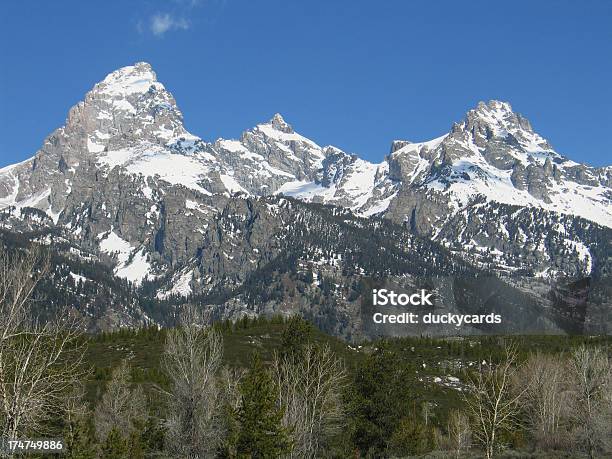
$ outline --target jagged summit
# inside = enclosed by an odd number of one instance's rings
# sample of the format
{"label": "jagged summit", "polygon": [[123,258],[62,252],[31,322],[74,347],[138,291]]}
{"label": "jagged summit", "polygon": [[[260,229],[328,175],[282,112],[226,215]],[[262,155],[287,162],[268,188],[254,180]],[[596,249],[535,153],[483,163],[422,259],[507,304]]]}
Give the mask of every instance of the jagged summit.
{"label": "jagged summit", "polygon": [[100,83],[110,84],[131,80],[135,78],[146,79],[152,81],[157,81],[157,76],[151,65],[147,62],[137,62],[132,65],[126,65],[125,67],[121,67],[108,74]]}
{"label": "jagged summit", "polygon": [[274,128],[282,132],[287,133],[293,133],[294,131],[291,125],[286,122],[280,113],[276,113],[270,120],[267,124],[270,124]]}
{"label": "jagged summit", "polygon": [[[321,146],[299,133],[277,112],[270,120],[243,132],[240,138],[208,143],[184,129],[182,115],[173,96],[158,79],[150,64],[141,62],[112,71],[88,93],[83,100],[71,109],[66,123],[47,138],[35,157],[22,164],[0,170],[0,206],[38,207],[58,221],[69,195],[82,192],[75,182],[92,182],[112,172],[161,181],[172,186],[180,186],[207,195],[242,193],[253,196],[263,196],[281,193],[310,201],[326,202],[347,207],[363,215],[384,214],[400,222],[407,222],[420,213],[421,222],[414,228],[429,235],[450,215],[463,209],[478,197],[507,204],[532,206],[581,217],[612,227],[611,178],[610,169],[596,169],[570,161],[558,154],[545,139],[536,133],[528,120],[514,111],[509,103],[496,100],[479,103],[445,135],[425,142],[393,141],[390,154],[379,164],[374,164],[334,148]],[[142,193],[148,196],[152,193],[146,187]],[[428,211],[435,208],[439,218]]]}
{"label": "jagged summit", "polygon": [[488,103],[479,102],[477,107],[468,111],[463,122],[455,126],[453,131],[459,131],[464,130],[472,133],[473,139],[477,146],[482,146],[486,140],[495,138],[506,141],[510,147],[518,147],[529,153],[547,151],[552,152],[553,148],[548,141],[535,132],[529,120],[520,114],[514,111],[509,103],[491,99]]}
{"label": "jagged summit", "polygon": [[[244,222],[263,221],[264,230],[258,243],[269,240],[268,221],[280,211],[272,196],[283,194],[303,201],[332,204],[366,217],[378,215],[463,252],[471,251],[470,259],[481,250],[494,253],[503,269],[541,269],[545,266],[565,266],[568,255],[577,252],[578,263],[571,262],[571,270],[589,273],[597,264],[594,232],[575,233],[577,227],[612,227],[612,168],[593,168],[564,159],[506,101],[481,102],[446,134],[426,142],[393,141],[390,154],[378,165],[331,147],[324,147],[295,131],[280,114],[243,132],[239,139],[205,141],[183,128],[182,116],[172,95],[163,86],[148,63],[139,63],[113,71],[71,109],[66,123],[50,135],[32,159],[0,170],[0,207],[13,216],[32,214],[27,208],[39,209],[35,214],[68,231],[81,245],[109,259],[118,275],[137,283],[156,273],[152,266],[161,260],[174,268],[187,267],[179,276],[183,291],[205,291],[211,272],[226,273],[235,268],[270,261],[258,259],[250,243],[235,253],[231,237],[249,233],[246,228],[218,227],[218,216],[245,212]],[[202,269],[193,273],[185,264],[186,260],[203,259]],[[219,243],[219,250],[201,258],[207,239],[209,248]],[[253,202],[264,212],[251,213]],[[549,245],[553,232],[556,246]],[[189,290],[197,284],[201,290]],[[292,219],[287,207],[287,221]]]}
{"label": "jagged summit", "polygon": [[150,64],[145,62],[140,62],[133,65],[120,68],[106,76],[103,81],[95,85],[96,90],[117,96],[134,94],[147,92],[152,86],[158,89],[163,89],[163,85],[157,81],[157,77]]}
{"label": "jagged summit", "polygon": [[484,101],[479,101],[475,109],[475,110],[483,112],[489,112],[493,111],[509,113],[514,113],[511,105],[509,102],[492,99],[486,102]]}
{"label": "jagged summit", "polygon": [[503,136],[512,130],[521,129],[529,132],[533,132],[532,127],[528,120],[518,113],[514,111],[510,103],[497,100],[491,100],[487,102],[480,101],[475,108],[468,110],[462,124],[469,129],[473,129],[477,125],[483,125],[488,126],[491,130],[490,134],[494,134]]}

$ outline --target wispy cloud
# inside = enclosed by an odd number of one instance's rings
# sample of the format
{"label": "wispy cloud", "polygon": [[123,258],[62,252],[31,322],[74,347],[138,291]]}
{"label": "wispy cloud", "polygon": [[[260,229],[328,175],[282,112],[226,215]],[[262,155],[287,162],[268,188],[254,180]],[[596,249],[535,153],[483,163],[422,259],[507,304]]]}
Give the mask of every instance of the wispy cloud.
{"label": "wispy cloud", "polygon": [[165,9],[160,11],[150,11],[150,13],[140,17],[136,22],[136,30],[142,36],[153,36],[157,38],[162,38],[167,34],[176,31],[192,29],[197,24],[196,11],[206,5],[221,3],[224,1],[222,0],[167,0]]}
{"label": "wispy cloud", "polygon": [[164,35],[166,32],[174,30],[186,30],[190,28],[190,24],[184,17],[177,17],[169,13],[155,13],[150,19],[150,30],[153,35],[160,37]]}

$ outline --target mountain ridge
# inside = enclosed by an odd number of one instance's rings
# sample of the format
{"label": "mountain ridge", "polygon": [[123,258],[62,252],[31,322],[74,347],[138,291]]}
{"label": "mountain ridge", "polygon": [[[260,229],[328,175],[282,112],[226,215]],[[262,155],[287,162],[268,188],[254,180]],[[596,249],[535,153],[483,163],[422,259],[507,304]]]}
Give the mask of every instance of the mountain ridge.
{"label": "mountain ridge", "polygon": [[[204,140],[184,129],[183,115],[171,93],[158,80],[150,64],[140,63],[112,72],[70,110],[65,124],[49,135],[32,159],[0,169],[0,225],[3,229],[36,236],[47,227],[61,234],[54,239],[36,239],[45,245],[60,240],[66,256],[96,260],[154,304],[194,297],[221,302],[208,305],[218,318],[235,318],[245,314],[301,311],[318,315],[318,321],[338,334],[364,332],[348,322],[361,314],[356,303],[339,299],[330,281],[353,296],[357,266],[365,277],[391,271],[401,279],[396,264],[414,277],[409,265],[420,266],[418,251],[427,246],[428,261],[423,270],[440,273],[440,260],[503,277],[511,290],[529,289],[534,304],[547,310],[551,308],[546,292],[558,279],[591,277],[596,280],[612,274],[612,167],[592,168],[564,158],[504,101],[481,102],[444,135],[426,142],[392,141],[390,151],[380,163],[372,163],[333,146],[321,146],[300,134],[279,114],[243,132],[239,139]],[[378,272],[379,263],[356,256],[358,250],[376,250],[362,228],[406,241],[391,245],[381,240],[388,266]],[[334,281],[303,280],[305,266]],[[274,292],[251,279],[263,276],[274,279]],[[345,258],[343,237],[353,242],[352,255]],[[308,247],[286,238],[309,239]],[[263,301],[255,306],[252,287]],[[308,300],[318,304],[316,312],[307,308]],[[336,318],[325,324],[325,311]],[[296,283],[300,293],[286,286]],[[454,290],[443,282],[439,288]]]}
{"label": "mountain ridge", "polygon": [[[158,175],[171,183],[184,185],[205,193],[242,192],[252,195],[284,194],[304,199],[341,205],[364,215],[384,212],[396,196],[398,185],[450,193],[449,207],[458,210],[480,193],[497,202],[542,207],[558,212],[578,215],[612,228],[612,207],[609,196],[612,183],[612,167],[592,168],[572,161],[556,153],[546,140],[534,132],[528,120],[514,111],[508,103],[499,101],[481,102],[467,113],[464,120],[453,124],[449,133],[426,142],[391,141],[391,153],[380,163],[372,163],[332,146],[323,147],[297,133],[278,112],[269,120],[243,132],[239,139],[219,139],[209,142],[188,132],[182,124],[182,114],[173,97],[158,80],[149,63],[139,63],[114,71],[87,93],[85,99],[70,110],[66,124],[47,138],[43,147],[32,159],[0,169],[0,207],[25,203],[38,208],[52,194],[37,186],[15,186],[14,169],[30,166],[33,170],[50,156],[57,161],[58,167],[69,171],[79,163],[79,153],[84,153],[100,165],[109,167],[124,166],[128,172],[150,176]],[[44,155],[45,148],[50,141],[61,145],[62,138],[72,136],[76,144],[63,147],[60,155]],[[62,199],[56,199],[57,203],[49,202],[47,209],[56,222],[62,206]],[[575,204],[562,197],[570,192],[579,196]],[[57,192],[70,190],[66,183]]]}

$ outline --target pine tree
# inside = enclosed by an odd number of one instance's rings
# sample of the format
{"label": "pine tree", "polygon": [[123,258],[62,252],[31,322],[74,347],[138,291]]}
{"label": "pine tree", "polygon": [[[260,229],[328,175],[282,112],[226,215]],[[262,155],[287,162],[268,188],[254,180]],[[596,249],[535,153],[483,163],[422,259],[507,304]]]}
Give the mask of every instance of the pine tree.
{"label": "pine tree", "polygon": [[397,428],[391,437],[390,442],[390,446],[393,453],[400,456],[421,454],[430,451],[434,448],[434,438],[433,431],[414,417],[401,419]]}
{"label": "pine tree", "polygon": [[265,369],[258,354],[254,354],[251,368],[241,385],[241,405],[237,413],[238,426],[237,447],[238,455],[254,458],[274,458],[290,451],[289,433],[282,426],[283,410],[277,406],[274,384],[269,372]]}
{"label": "pine tree", "polygon": [[129,445],[125,438],[121,434],[117,428],[113,427],[110,431],[103,444],[101,450],[102,456],[106,459],[126,459],[130,457],[130,450]]}
{"label": "pine tree", "polygon": [[152,416],[147,419],[140,437],[140,440],[146,453],[151,454],[155,454],[161,452],[164,448],[164,442],[165,430],[161,420]]}
{"label": "pine tree", "polygon": [[284,328],[281,338],[281,356],[286,356],[292,358],[299,358],[304,348],[312,338],[313,328],[310,323],[298,316],[292,316],[289,320]]}

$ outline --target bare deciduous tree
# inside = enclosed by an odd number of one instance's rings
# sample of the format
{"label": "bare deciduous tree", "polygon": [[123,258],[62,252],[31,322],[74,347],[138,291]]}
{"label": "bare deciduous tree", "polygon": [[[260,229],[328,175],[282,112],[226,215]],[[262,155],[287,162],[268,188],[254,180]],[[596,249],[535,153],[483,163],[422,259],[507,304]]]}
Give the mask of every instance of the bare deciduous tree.
{"label": "bare deciduous tree", "polygon": [[57,316],[46,321],[39,321],[33,307],[33,297],[36,287],[50,270],[49,258],[36,247],[21,255],[10,255],[0,247],[0,428],[2,437],[11,439],[27,433],[45,433],[49,421],[60,416],[65,405],[65,397],[83,374],[81,363],[83,354],[81,335],[78,321],[65,312],[60,312]]}
{"label": "bare deciduous tree", "polygon": [[450,449],[452,450],[457,458],[471,446],[471,431],[469,417],[461,411],[455,410],[450,414],[448,424],[448,437]]}
{"label": "bare deciduous tree", "polygon": [[565,362],[558,356],[536,353],[529,358],[518,374],[516,380],[516,388],[519,392],[524,389],[523,405],[527,415],[527,419],[534,438],[541,447],[548,448],[559,448],[564,441],[561,434],[563,415],[567,405],[567,394],[565,390],[566,368]]}
{"label": "bare deciduous tree", "polygon": [[127,437],[135,428],[138,423],[143,424],[146,419],[146,399],[140,386],[130,388],[130,365],[124,360],[112,373],[111,379],[108,383],[104,395],[94,410],[94,424],[97,436],[101,442],[105,441],[108,435],[113,428]]}
{"label": "bare deciduous tree", "polygon": [[476,441],[483,446],[487,458],[492,458],[500,445],[500,432],[517,427],[520,411],[519,402],[526,389],[515,392],[511,391],[511,382],[517,370],[516,365],[517,355],[516,346],[512,344],[506,344],[504,350],[504,359],[497,364],[481,365],[476,376],[468,379],[468,389],[465,399],[469,414],[473,421],[473,435]]}
{"label": "bare deciduous tree", "polygon": [[224,367],[221,371],[219,379],[219,384],[223,398],[228,407],[233,411],[236,411],[239,407],[241,399],[240,390],[239,391],[240,384],[246,372],[246,370],[242,368]]}
{"label": "bare deciduous tree", "polygon": [[63,435],[69,450],[72,450],[71,445],[74,445],[77,435],[78,425],[81,423],[85,423],[90,413],[88,405],[85,399],[85,388],[83,382],[75,383],[73,390],[65,397],[63,410],[65,429]]}
{"label": "bare deciduous tree", "polygon": [[222,427],[220,420],[222,399],[215,376],[222,362],[223,348],[222,338],[213,328],[206,326],[202,315],[193,306],[188,306],[181,315],[181,326],[168,332],[163,361],[164,369],[171,382],[171,390],[168,394],[169,402],[167,446],[170,454],[187,458],[207,457],[215,450],[221,439]]}
{"label": "bare deciduous tree", "polygon": [[583,346],[574,351],[570,363],[570,388],[572,396],[571,403],[571,416],[576,426],[575,434],[578,441],[585,449],[590,458],[594,458],[597,451],[607,453],[611,451],[612,433],[612,385],[611,362],[605,351],[600,348],[590,348]]}
{"label": "bare deciduous tree", "polygon": [[343,417],[342,392],[346,382],[346,372],[342,360],[334,356],[328,345],[321,347],[309,343],[297,358],[286,356],[282,358],[276,356],[273,363],[273,370],[277,385],[279,402],[284,409],[283,425],[293,432],[294,447],[290,457],[311,458],[319,457],[327,438],[335,433],[340,426]]}

